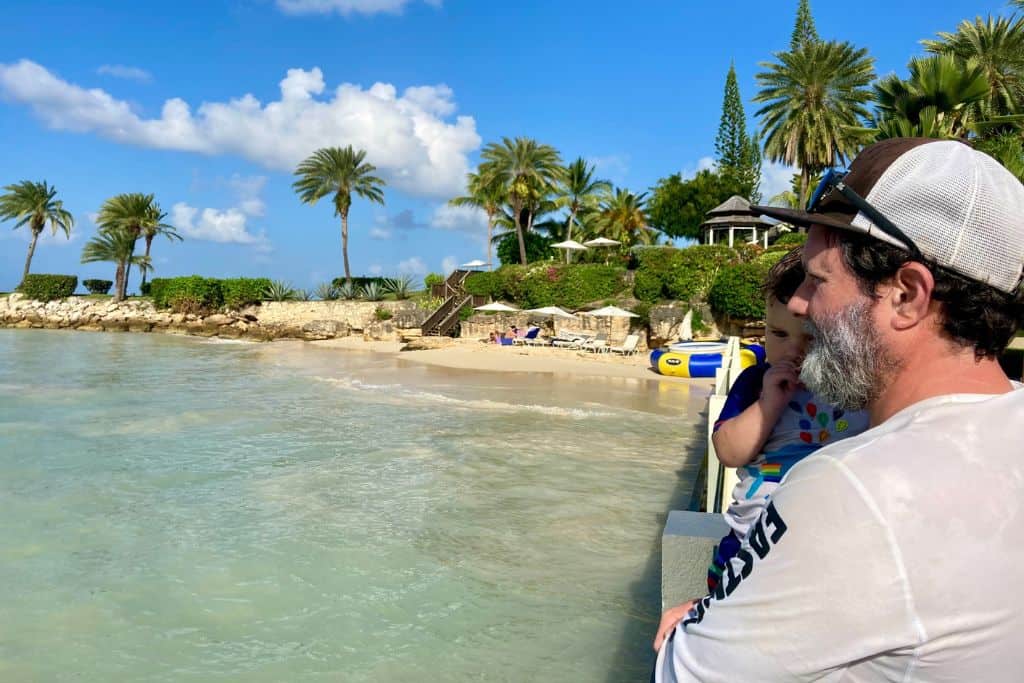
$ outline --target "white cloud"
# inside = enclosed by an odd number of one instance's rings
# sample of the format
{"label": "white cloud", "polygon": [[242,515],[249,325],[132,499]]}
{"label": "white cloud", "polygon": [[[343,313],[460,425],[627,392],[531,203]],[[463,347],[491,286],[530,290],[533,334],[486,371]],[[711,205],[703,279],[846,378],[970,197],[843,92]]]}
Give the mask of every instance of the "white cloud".
{"label": "white cloud", "polygon": [[172,206],[169,220],[186,238],[221,243],[252,245],[263,251],[269,251],[270,245],[264,234],[255,235],[247,231],[247,216],[241,209],[234,207],[222,210],[211,208],[198,209],[183,202],[178,202]]}
{"label": "white cloud", "polygon": [[381,275],[383,273],[383,269],[381,265],[377,264],[373,264],[369,266],[368,271],[370,275],[377,276]]}
{"label": "white cloud", "polygon": [[418,257],[413,257],[399,262],[397,269],[400,274],[405,275],[421,276],[427,274],[427,268],[424,262]]}
{"label": "white cloud", "polygon": [[793,174],[799,172],[796,167],[789,166],[779,162],[765,162],[762,167],[762,174],[760,188],[763,202],[767,203],[772,197],[782,192],[790,189]]}
{"label": "white cloud", "polygon": [[376,226],[375,226],[370,229],[369,234],[369,238],[376,240],[386,240],[391,238],[392,234],[390,230]]}
{"label": "white cloud", "polygon": [[265,213],[265,204],[260,196],[267,181],[267,176],[243,176],[235,174],[228,180],[228,184],[235,192],[239,202],[238,208],[247,215],[255,217],[262,217]]}
{"label": "white cloud", "polygon": [[141,68],[123,65],[109,65],[105,64],[100,66],[96,71],[99,75],[108,75],[117,78],[129,80],[133,80],[138,82],[147,83],[152,80],[152,75],[147,71]]}
{"label": "white cloud", "polygon": [[705,156],[706,157],[701,157],[693,167],[689,166],[684,167],[680,172],[681,177],[685,180],[694,178],[698,172],[706,170],[715,170],[717,167],[717,162],[713,157]]}
{"label": "white cloud", "polygon": [[454,271],[459,261],[453,256],[447,256],[442,260],[441,269],[442,273],[446,275]]}
{"label": "white cloud", "polygon": [[432,227],[447,230],[457,230],[482,235],[486,234],[487,221],[485,212],[481,209],[475,207],[461,206],[452,206],[448,204],[442,204],[435,208],[430,223]]}
{"label": "white cloud", "polygon": [[595,167],[597,172],[597,176],[612,181],[614,184],[621,185],[625,184],[625,179],[629,172],[630,168],[628,155],[622,155],[612,154],[612,155],[593,157],[590,161]]}
{"label": "white cloud", "polygon": [[280,99],[263,104],[250,93],[224,102],[203,102],[193,112],[191,106],[179,97],[165,100],[159,118],[143,118],[125,101],[116,99],[102,89],[87,89],[63,80],[36,62],[24,60],[11,64],[0,64],[0,95],[26,105],[50,128],[97,135],[126,144],[215,155],[233,154],[275,170],[292,171],[297,163],[319,147],[348,144],[368,151],[368,161],[377,166],[388,187],[419,195],[449,197],[462,191],[469,164],[467,154],[481,145],[472,116],[451,117],[456,107],[452,90],[444,85],[407,87],[400,95],[393,85],[378,82],[366,89],[354,84],[342,84],[320,99],[326,88],[321,69],[290,69],[279,85]]}
{"label": "white cloud", "polygon": [[[277,0],[276,4],[283,11],[290,14],[319,14],[336,13],[346,16],[355,13],[370,15],[378,13],[399,13],[413,0]],[[439,8],[442,4],[441,0],[423,0],[429,5]]]}

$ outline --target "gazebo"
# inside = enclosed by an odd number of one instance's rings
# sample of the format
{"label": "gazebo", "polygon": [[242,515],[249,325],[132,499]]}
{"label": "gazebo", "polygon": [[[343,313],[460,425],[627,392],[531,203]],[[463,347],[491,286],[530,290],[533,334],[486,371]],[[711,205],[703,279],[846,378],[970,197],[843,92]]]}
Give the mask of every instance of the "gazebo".
{"label": "gazebo", "polygon": [[707,244],[723,243],[727,234],[727,243],[730,247],[734,246],[736,231],[741,231],[741,236],[749,243],[761,243],[767,248],[768,232],[774,225],[751,211],[749,201],[738,195],[734,195],[708,213],[705,222],[701,224],[702,243]]}

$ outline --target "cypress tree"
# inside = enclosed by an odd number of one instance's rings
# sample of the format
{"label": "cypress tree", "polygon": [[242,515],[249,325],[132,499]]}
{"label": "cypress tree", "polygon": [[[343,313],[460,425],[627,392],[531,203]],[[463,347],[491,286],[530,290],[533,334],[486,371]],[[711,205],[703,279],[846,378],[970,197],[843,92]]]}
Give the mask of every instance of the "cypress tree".
{"label": "cypress tree", "polygon": [[809,0],[799,0],[796,16],[795,25],[791,37],[790,50],[795,51],[803,45],[820,41],[811,12],[809,4]]}
{"label": "cypress tree", "polygon": [[738,86],[734,65],[730,65],[726,80],[720,125],[715,144],[719,172],[737,182],[738,193],[755,202],[759,199],[758,187],[760,179],[761,156],[757,141],[748,135],[746,127],[746,118]]}

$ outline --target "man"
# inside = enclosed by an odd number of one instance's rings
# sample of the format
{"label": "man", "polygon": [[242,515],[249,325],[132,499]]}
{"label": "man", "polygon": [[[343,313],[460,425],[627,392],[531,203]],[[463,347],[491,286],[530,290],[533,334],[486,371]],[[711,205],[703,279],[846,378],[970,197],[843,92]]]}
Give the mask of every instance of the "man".
{"label": "man", "polygon": [[659,681],[1018,681],[1024,668],[1024,397],[1003,373],[996,359],[1024,318],[1021,278],[1024,273],[1024,186],[994,160],[958,141],[895,138],[865,148],[845,175],[829,172],[805,212],[755,206],[761,213],[810,228],[803,258],[807,276],[788,307],[805,318],[813,339],[800,378],[813,391],[849,410],[867,407],[872,429],[824,449],[792,468],[712,596],[666,613],[655,678]]}

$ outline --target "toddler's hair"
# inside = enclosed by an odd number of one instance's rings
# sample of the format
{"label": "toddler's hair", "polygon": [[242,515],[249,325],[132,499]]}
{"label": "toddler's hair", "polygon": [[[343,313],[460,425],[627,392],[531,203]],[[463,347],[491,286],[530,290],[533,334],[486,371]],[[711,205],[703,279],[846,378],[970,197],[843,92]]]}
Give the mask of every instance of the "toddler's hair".
{"label": "toddler's hair", "polygon": [[801,260],[803,246],[798,246],[789,252],[770,269],[762,289],[766,297],[773,299],[783,304],[787,303],[803,282],[805,275]]}

